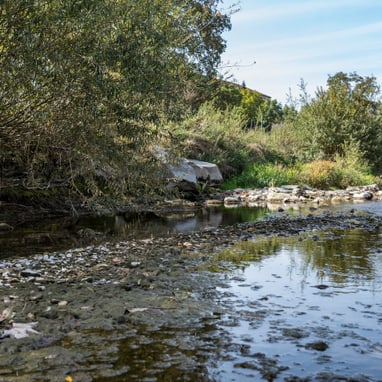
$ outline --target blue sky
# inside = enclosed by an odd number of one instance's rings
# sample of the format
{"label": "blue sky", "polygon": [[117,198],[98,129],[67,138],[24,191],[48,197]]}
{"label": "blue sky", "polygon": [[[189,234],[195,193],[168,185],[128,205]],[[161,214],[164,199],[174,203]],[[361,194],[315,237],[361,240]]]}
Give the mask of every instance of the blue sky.
{"label": "blue sky", "polygon": [[[355,72],[363,76],[376,76],[378,83],[382,85],[382,0],[240,0],[240,11],[231,16],[232,30],[223,34],[228,46],[223,56],[222,73],[228,71],[241,84],[244,80],[248,87],[258,90],[285,104],[290,89],[293,95],[297,97],[299,93],[298,86],[302,78],[305,82],[309,93],[313,96],[318,86],[325,87],[328,76],[341,71],[348,73]],[[222,7],[225,9],[238,1],[224,0]],[[238,67],[228,68],[231,64]]]}

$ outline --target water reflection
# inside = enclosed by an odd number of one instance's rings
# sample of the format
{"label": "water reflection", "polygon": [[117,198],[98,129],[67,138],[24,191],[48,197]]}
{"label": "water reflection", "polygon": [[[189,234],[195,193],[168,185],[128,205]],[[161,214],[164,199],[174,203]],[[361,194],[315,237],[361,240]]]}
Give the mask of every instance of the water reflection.
{"label": "water reflection", "polygon": [[265,207],[255,207],[251,208],[239,207],[232,209],[221,207],[202,209],[185,213],[160,215],[152,212],[136,213],[130,213],[123,215],[96,217],[84,217],[74,223],[69,221],[51,221],[26,227],[20,227],[10,232],[0,232],[0,258],[15,256],[30,255],[35,253],[50,252],[88,245],[88,244],[112,239],[116,240],[141,239],[173,234],[179,232],[189,232],[254,220],[264,216],[269,212]]}
{"label": "water reflection", "polygon": [[239,381],[243,382],[262,381],[380,381],[382,344],[382,304],[379,296],[382,291],[381,232],[368,233],[358,230],[346,231],[334,230],[316,237],[305,235],[293,238],[269,238],[256,241],[242,242],[230,249],[216,255],[215,260],[233,264],[230,272],[221,272],[222,283],[218,290],[218,303],[220,312],[193,323],[185,324],[181,317],[177,324],[160,328],[140,327],[130,336],[118,342],[118,351],[114,358],[112,371],[117,375],[95,379],[99,382],[142,381]]}
{"label": "water reflection", "polygon": [[97,378],[95,382],[114,382],[151,380],[159,382],[174,381],[206,381],[212,381],[207,365],[211,365],[213,361],[211,356],[219,347],[220,338],[215,326],[207,324],[200,328],[196,328],[191,332],[186,329],[164,327],[157,331],[152,331],[148,334],[143,328],[135,333],[134,337],[130,337],[120,342],[119,347],[118,358],[113,366],[114,373],[127,368],[128,372],[113,377]]}
{"label": "water reflection", "polygon": [[255,220],[266,215],[270,211],[263,207],[256,207],[252,208],[238,207],[233,209],[229,209],[222,207],[215,207],[211,208],[205,208],[195,211],[158,215],[154,213],[127,214],[123,216],[117,216],[107,219],[103,218],[95,219],[81,219],[76,225],[76,229],[86,227],[103,232],[108,232],[112,234],[133,236],[135,238],[151,236],[155,237],[165,234],[169,234],[179,232],[191,232],[208,228],[228,225]]}
{"label": "water reflection", "polygon": [[[221,323],[221,328],[230,332],[235,343],[247,347],[248,356],[232,353],[233,362],[221,361],[222,372],[221,381],[227,381],[237,377],[242,381],[265,380],[255,355],[260,353],[277,363],[276,374],[271,380],[279,381],[297,377],[318,380],[357,380],[378,381],[382,373],[381,361],[382,343],[382,304],[379,296],[382,291],[381,232],[366,233],[360,230],[324,232],[320,237],[272,238],[254,242],[245,242],[220,255],[224,259],[234,259],[238,254],[242,262],[230,276],[229,288],[220,290],[227,296],[222,301],[229,312]],[[235,325],[230,325],[231,318],[235,316]]]}
{"label": "water reflection", "polygon": [[367,232],[360,229],[346,230],[329,230],[312,235],[304,234],[296,238],[270,237],[255,241],[245,241],[217,255],[217,259],[230,261],[234,263],[246,261],[250,263],[258,262],[269,256],[285,252],[291,253],[291,260],[297,252],[301,258],[301,273],[315,272],[317,276],[317,282],[329,281],[340,285],[347,282],[351,279],[355,282],[359,280],[371,280],[375,279],[378,261],[382,256],[382,238],[379,232]]}
{"label": "water reflection", "polygon": [[[144,238],[168,235],[178,232],[188,232],[244,222],[253,221],[271,213],[295,215],[314,213],[322,213],[322,208],[314,211],[306,205],[284,204],[280,211],[280,205],[267,204],[263,206],[243,207],[239,206],[232,208],[217,207],[203,208],[199,210],[181,214],[158,215],[152,212],[111,216],[82,218],[75,222],[69,220],[61,219],[54,221],[41,222],[32,226],[18,227],[12,232],[0,232],[0,258],[29,255],[36,253],[58,251],[111,239],[122,240],[133,238]],[[360,203],[351,203],[331,206],[330,210],[359,210],[376,215],[382,215],[382,203],[377,201],[369,201]]]}

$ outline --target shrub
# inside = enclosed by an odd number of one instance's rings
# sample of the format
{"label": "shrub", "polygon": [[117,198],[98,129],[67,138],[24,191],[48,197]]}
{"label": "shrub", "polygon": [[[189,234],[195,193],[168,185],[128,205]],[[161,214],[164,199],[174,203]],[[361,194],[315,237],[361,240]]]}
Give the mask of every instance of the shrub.
{"label": "shrub", "polygon": [[335,162],[330,161],[326,160],[318,160],[302,165],[302,171],[300,175],[300,180],[304,183],[312,187],[323,189],[326,189],[338,184],[338,174],[336,170],[336,166]]}
{"label": "shrub", "polygon": [[266,157],[271,155],[266,148],[254,144],[254,132],[243,130],[244,122],[242,111],[238,108],[234,108],[223,110],[216,109],[212,103],[205,103],[200,108],[196,114],[191,116],[183,121],[174,128],[174,124],[166,126],[166,129],[171,131],[180,155],[196,159],[212,162],[217,164],[225,177],[236,175],[245,169],[249,164],[256,160],[262,161]]}
{"label": "shrub", "polygon": [[292,167],[287,167],[278,163],[274,164],[270,163],[256,163],[244,170],[240,175],[227,180],[222,186],[222,188],[229,189],[241,187],[246,188],[260,188],[274,186],[278,186],[295,183],[297,179],[298,169],[296,166]]}
{"label": "shrub", "polygon": [[343,145],[341,149],[344,154],[337,154],[333,161],[323,160],[319,160],[313,161],[302,166],[302,170],[300,176],[300,182],[305,183],[313,187],[325,189],[330,188],[345,188],[349,186],[364,185],[366,184],[377,183],[377,178],[371,175],[371,170],[359,149],[357,144],[353,143]]}
{"label": "shrub", "polygon": [[378,111],[380,107],[379,88],[375,77],[361,77],[355,73],[347,74],[341,72],[329,77],[327,84],[327,89],[319,88],[316,93],[316,97],[302,105],[301,110],[294,123],[296,127],[305,137],[305,146],[301,146],[298,151],[311,160],[324,159],[333,160],[337,154],[344,155],[343,149],[349,144],[355,142],[362,151],[369,164],[378,169],[380,164],[382,132],[381,115]]}

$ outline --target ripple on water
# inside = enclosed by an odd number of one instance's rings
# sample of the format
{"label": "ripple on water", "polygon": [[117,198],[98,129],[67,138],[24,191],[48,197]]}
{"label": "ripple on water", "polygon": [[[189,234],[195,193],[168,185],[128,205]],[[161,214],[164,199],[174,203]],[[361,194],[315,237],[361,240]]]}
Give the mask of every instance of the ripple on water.
{"label": "ripple on water", "polygon": [[[381,279],[382,268],[375,256],[375,248],[381,244],[380,239],[376,234],[363,233],[361,241],[356,239],[348,232],[338,233],[328,240],[269,239],[255,243],[240,244],[240,250],[247,249],[246,267],[239,266],[228,282],[232,293],[226,306],[231,317],[235,317],[235,325],[228,329],[240,349],[240,344],[247,345],[245,354],[236,352],[235,362],[221,362],[223,381],[230,380],[228,376],[239,374],[242,381],[249,381],[253,378],[265,379],[264,373],[274,373],[275,380],[286,380],[294,376],[310,378],[314,376],[320,380],[327,377],[344,379],[353,377],[355,381],[377,381],[382,374],[381,349],[382,330],[381,326],[382,308],[379,298],[382,287]],[[259,352],[266,355],[268,362],[262,365],[252,357]],[[262,259],[257,258],[259,251],[263,253]],[[248,260],[253,252],[255,261]],[[351,256],[352,252],[357,252],[358,256]],[[268,360],[278,360],[274,364]],[[250,342],[245,341],[249,336]]]}

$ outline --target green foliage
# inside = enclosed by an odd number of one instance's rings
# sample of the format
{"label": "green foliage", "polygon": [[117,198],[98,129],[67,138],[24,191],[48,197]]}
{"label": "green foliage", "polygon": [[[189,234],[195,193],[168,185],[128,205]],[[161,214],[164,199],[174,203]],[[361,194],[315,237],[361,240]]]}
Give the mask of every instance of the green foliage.
{"label": "green foliage", "polygon": [[273,125],[279,123],[283,118],[283,110],[280,104],[276,100],[266,99],[260,105],[257,110],[256,120],[255,118],[256,123],[255,128],[263,129],[267,131],[271,130]]}
{"label": "green foliage", "polygon": [[345,188],[349,186],[371,184],[380,182],[376,176],[372,175],[372,170],[364,156],[359,149],[358,145],[352,144],[345,144],[342,149],[343,155],[337,154],[334,159],[336,164],[337,180],[336,187],[341,188]]}
{"label": "green foliage", "polygon": [[369,163],[375,167],[379,166],[381,151],[382,124],[381,113],[377,111],[380,106],[378,102],[379,87],[374,77],[361,77],[355,73],[351,74],[338,73],[328,78],[327,89],[319,88],[316,94],[316,98],[312,100],[307,99],[303,105],[299,114],[294,124],[297,132],[303,137],[304,145],[297,149],[304,154],[306,158],[311,160],[322,159],[332,160],[338,154],[343,156],[346,145],[356,144]]}
{"label": "green foliage", "polygon": [[141,0],[107,0],[51,1],[5,0],[0,3],[0,131],[1,195],[12,194],[12,188],[42,195],[49,194],[66,187],[82,195],[85,201],[93,197],[114,194],[141,194],[160,189],[160,168],[149,148],[163,136],[172,145],[176,144],[180,155],[217,163],[225,177],[236,176],[225,184],[230,187],[260,187],[290,183],[306,183],[318,187],[343,187],[372,181],[371,168],[379,168],[382,151],[382,108],[375,78],[341,73],[329,77],[327,89],[319,89],[313,100],[308,96],[302,83],[301,109],[291,105],[282,109],[277,102],[249,89],[218,80],[216,69],[225,46],[221,33],[230,28],[229,16],[218,11],[219,0]]}
{"label": "green foliage", "polygon": [[222,189],[247,188],[258,188],[274,186],[280,186],[288,184],[294,184],[307,185],[314,188],[323,189],[337,188],[342,189],[351,186],[379,183],[378,179],[370,173],[370,169],[366,166],[363,166],[351,157],[348,156],[344,157],[338,157],[336,161],[318,160],[304,164],[286,165],[267,163],[256,163],[246,169],[239,175],[232,177],[224,182]]}
{"label": "green foliage", "polygon": [[275,164],[269,163],[255,163],[239,175],[231,178],[225,182],[222,186],[223,189],[241,188],[260,188],[274,186],[279,186],[287,184],[295,184],[298,176],[298,169],[295,167],[289,167],[276,163]]}
{"label": "green foliage", "polygon": [[278,156],[256,140],[257,131],[243,129],[244,119],[243,113],[241,107],[236,107],[223,110],[217,109],[212,102],[207,102],[200,107],[197,113],[191,115],[181,122],[167,124],[160,129],[170,131],[173,139],[167,144],[177,147],[179,155],[206,161],[212,162],[218,165],[224,177],[229,177],[233,175],[238,174],[255,161],[275,160]]}
{"label": "green foliage", "polygon": [[221,34],[230,27],[229,16],[218,11],[220,1],[174,0],[86,0],[74,1],[46,0],[40,1],[18,0],[5,0],[0,3],[0,133],[1,148],[0,161],[5,173],[18,180],[18,184],[31,189],[48,188],[54,186],[69,186],[89,196],[107,192],[133,192],[148,183],[147,175],[151,169],[157,170],[147,148],[155,138],[149,126],[161,118],[179,118],[189,107],[190,93],[214,76],[225,44]]}
{"label": "green foliage", "polygon": [[232,83],[220,80],[215,83],[215,89],[211,94],[211,99],[214,106],[219,109],[223,110],[234,107],[239,107],[242,112],[244,120],[244,127],[255,129],[263,129],[270,131],[273,125],[279,122],[283,119],[283,110],[281,106],[278,102],[267,97],[254,90]]}
{"label": "green foliage", "polygon": [[246,128],[261,129],[268,131],[271,130],[273,125],[281,121],[283,112],[280,104],[275,100],[266,97],[255,91],[243,87],[240,91],[242,97],[240,106],[242,109],[246,119]]}
{"label": "green foliage", "polygon": [[358,156],[352,156],[350,151],[343,157],[337,156],[335,161],[319,160],[304,164],[298,177],[300,183],[307,184],[312,187],[320,189],[338,188],[343,189],[349,186],[353,186],[378,183],[378,179],[372,175],[368,167],[360,157],[360,162],[357,161]]}
{"label": "green foliage", "polygon": [[303,165],[302,170],[300,176],[303,182],[309,186],[321,189],[327,189],[331,187],[335,187],[337,183],[337,176],[336,165],[334,162],[327,160],[315,160],[317,161],[310,162]]}
{"label": "green foliage", "polygon": [[220,166],[222,172],[226,175],[241,171],[247,162],[251,153],[251,149],[245,140],[245,133],[242,128],[243,124],[243,116],[240,108],[235,108],[223,110],[216,109],[212,103],[206,103],[201,106],[196,114],[193,114],[182,122],[176,124],[176,129],[172,123],[165,128],[171,131],[178,146],[179,150],[179,154],[201,160],[213,162]]}
{"label": "green foliage", "polygon": [[246,118],[247,123],[249,124],[253,123],[255,125],[250,127],[255,127],[257,124],[258,111],[264,100],[260,93],[256,91],[251,90],[247,88],[241,88],[240,92],[242,96],[241,103],[240,105]]}
{"label": "green foliage", "polygon": [[233,84],[222,82],[217,81],[216,88],[212,96],[212,103],[217,109],[224,110],[228,108],[237,107],[241,105],[242,99],[242,95],[239,87]]}
{"label": "green foliage", "polygon": [[[280,186],[286,184],[304,184],[319,188],[345,188],[349,186],[376,182],[376,178],[371,175],[371,168],[360,143],[353,140],[344,142],[337,147],[337,151],[332,158],[324,159],[316,152],[317,146],[312,143],[312,132],[301,123],[302,119],[306,117],[307,103],[299,113],[295,107],[290,107],[287,112],[288,116],[284,122],[276,125],[269,131],[264,129],[248,130],[240,128],[246,118],[241,107],[222,110],[216,109],[213,103],[207,103],[200,108],[198,113],[185,120],[176,131],[177,138],[182,144],[183,149],[182,154],[188,156],[213,162],[219,165],[226,179],[223,188]],[[305,95],[304,102],[311,102],[309,96]]]}

